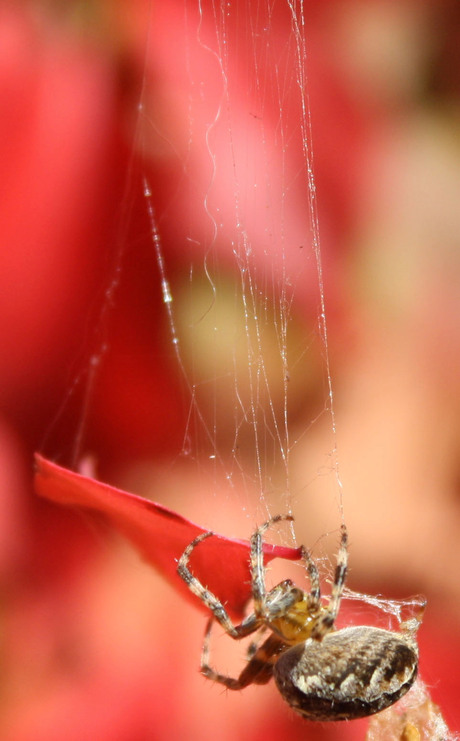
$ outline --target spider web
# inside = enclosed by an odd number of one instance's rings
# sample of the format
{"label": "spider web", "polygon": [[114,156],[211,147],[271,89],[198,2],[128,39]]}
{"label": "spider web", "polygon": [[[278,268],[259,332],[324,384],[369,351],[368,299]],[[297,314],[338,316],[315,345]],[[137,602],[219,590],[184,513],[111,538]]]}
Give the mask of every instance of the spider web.
{"label": "spider web", "polygon": [[[88,339],[90,359],[83,373],[75,375],[62,407],[77,397],[77,425],[72,444],[74,466],[92,445],[88,430],[99,409],[94,400],[109,376],[103,370],[115,344],[112,314],[123,307],[122,290],[130,264],[140,259],[131,243],[130,227],[136,215],[135,200],[141,194],[145,241],[150,257],[148,280],[156,322],[162,329],[162,350],[177,377],[184,420],[178,445],[160,474],[179,511],[196,519],[197,500],[202,503],[202,524],[230,535],[248,536],[257,524],[282,511],[296,516],[295,531],[281,535],[288,544],[301,540],[313,548],[325,575],[331,578],[340,522],[344,519],[328,339],[327,306],[323,262],[330,263],[331,244],[321,243],[315,170],[309,71],[314,59],[308,32],[310,11],[302,2],[261,0],[256,7],[241,0],[226,2],[188,0],[176,3],[150,5],[143,21],[145,54],[134,134],[132,162],[126,178],[117,244],[110,257],[109,277],[93,336]],[[142,479],[157,477],[159,466],[144,463],[155,451],[153,444],[141,467]],[[135,489],[162,501],[157,483]],[[122,473],[124,486],[136,476]]]}
{"label": "spider web", "polygon": [[[164,466],[155,459],[155,445],[146,448],[139,475],[123,471],[121,484],[169,504],[206,526],[229,535],[248,536],[257,524],[282,511],[296,516],[295,530],[281,534],[286,543],[306,542],[320,563],[323,575],[331,581],[339,527],[345,516],[338,460],[332,374],[329,354],[327,310],[337,300],[330,287],[332,270],[323,275],[323,264],[332,265],[330,228],[325,243],[321,239],[314,157],[314,110],[308,97],[320,77],[309,33],[312,10],[300,2],[262,0],[255,6],[239,0],[228,2],[188,0],[154,6],[148,3],[143,28],[142,88],[139,94],[131,166],[126,174],[118,241],[111,257],[109,276],[94,334],[89,340],[90,359],[83,373],[74,376],[63,407],[82,389],[72,443],[74,466],[92,445],[87,430],[98,410],[93,397],[108,378],[101,371],[114,345],[112,314],[122,302],[120,295],[130,264],[139,259],[131,243],[130,226],[137,214],[133,202],[139,197],[144,221],[144,238],[150,258],[147,281],[165,356],[177,380],[183,415],[180,440]],[[399,604],[346,591],[350,600],[366,602],[400,621]]]}
{"label": "spider web", "polygon": [[[171,344],[190,401],[180,458],[199,469],[204,496],[226,498],[246,513],[252,524],[279,511],[295,511],[295,502],[311,495],[318,477],[328,479],[333,528],[342,507],[327,330],[308,90],[306,17],[301,3],[259,3],[256,11],[246,3],[193,2],[176,9],[174,38],[162,38],[154,31],[171,23],[171,9],[156,9],[148,41],[154,59],[147,58],[139,122],[140,147],[144,154],[154,151],[159,142],[179,159],[179,173],[163,206],[155,201],[154,175],[145,167],[144,192]],[[163,81],[171,96],[184,94],[182,130],[172,133],[155,109],[147,82],[164,57],[168,62]],[[183,262],[182,277],[173,286],[166,267],[172,253]],[[324,434],[321,451],[304,456],[319,426]]]}
{"label": "spider web", "polygon": [[[283,533],[284,542],[326,543],[325,533],[330,533],[329,555],[335,551],[343,513],[329,352],[309,94],[307,12],[299,2],[258,3],[189,0],[166,4],[147,4],[140,24],[144,37],[133,42],[144,51],[131,154],[120,210],[116,243],[107,248],[106,276],[85,320],[82,371],[70,370],[70,380],[60,409],[50,422],[41,450],[75,468],[86,468],[108,481],[169,504],[172,498],[179,511],[197,520],[197,499],[202,505],[201,524],[231,535],[249,536],[256,526],[276,513],[291,512],[297,517],[296,532]],[[142,258],[145,262],[147,300],[130,297],[146,313],[152,313],[152,355],[161,341],[160,360],[177,379],[171,406],[182,411],[181,439],[169,448],[166,466],[156,458],[157,441],[168,434],[168,420],[159,419],[151,446],[147,439],[135,465],[113,465],[113,450],[105,454],[94,425],[102,427],[102,435],[124,428],[123,414],[142,405],[142,395],[132,388],[130,399],[119,393],[127,351],[119,348],[130,328],[125,286]],[[74,420],[70,456],[61,433],[69,418]],[[160,471],[166,495],[148,483]],[[95,455],[95,470],[84,462],[88,452]],[[324,569],[332,574],[327,557],[323,558]],[[150,342],[145,333],[137,343]],[[139,217],[144,224],[132,230]],[[150,351],[142,348],[141,361]]]}

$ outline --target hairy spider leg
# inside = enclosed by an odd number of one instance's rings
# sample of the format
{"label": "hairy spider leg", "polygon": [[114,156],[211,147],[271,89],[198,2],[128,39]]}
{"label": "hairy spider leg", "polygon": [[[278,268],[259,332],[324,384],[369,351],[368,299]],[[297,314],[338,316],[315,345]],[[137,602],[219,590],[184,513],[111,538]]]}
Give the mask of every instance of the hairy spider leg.
{"label": "hairy spider leg", "polygon": [[267,619],[266,598],[265,571],[263,552],[263,541],[262,537],[266,530],[275,524],[281,521],[293,521],[293,515],[277,515],[269,520],[258,528],[254,533],[251,538],[250,566],[252,585],[252,594],[254,605],[254,614],[260,619]]}
{"label": "hairy spider leg", "polygon": [[301,550],[302,559],[306,567],[309,577],[311,589],[310,594],[315,601],[319,603],[321,598],[320,581],[318,570],[316,565],[312,558],[310,553],[303,544]]}
{"label": "hairy spider leg", "polygon": [[192,574],[188,567],[189,558],[193,550],[197,546],[204,540],[214,535],[213,531],[209,531],[199,535],[187,546],[178,562],[177,571],[189,588],[193,594],[199,598],[212,613],[215,619],[221,624],[225,631],[235,639],[239,639],[249,635],[260,627],[261,621],[256,615],[252,614],[247,617],[239,625],[234,625],[230,617],[221,602],[212,592],[202,585],[200,581]]}
{"label": "hairy spider leg", "polygon": [[210,645],[210,636],[214,619],[212,616],[208,621],[203,644],[200,670],[205,677],[219,683],[232,690],[241,690],[251,684],[263,685],[269,682],[273,674],[273,668],[279,656],[288,646],[272,633],[260,646],[251,642],[249,650],[253,652],[251,657],[247,664],[241,672],[238,678],[234,678],[218,673],[209,665]]}
{"label": "hairy spider leg", "polygon": [[268,629],[266,625],[264,625],[258,630],[259,635],[252,641],[249,644],[246,651],[246,660],[249,662],[254,655],[261,644],[261,640]]}
{"label": "hairy spider leg", "polygon": [[344,585],[346,579],[348,560],[348,535],[346,526],[342,523],[341,530],[341,537],[339,549],[337,557],[334,579],[332,586],[330,599],[324,613],[319,619],[312,632],[312,638],[320,641],[332,629],[339,610]]}

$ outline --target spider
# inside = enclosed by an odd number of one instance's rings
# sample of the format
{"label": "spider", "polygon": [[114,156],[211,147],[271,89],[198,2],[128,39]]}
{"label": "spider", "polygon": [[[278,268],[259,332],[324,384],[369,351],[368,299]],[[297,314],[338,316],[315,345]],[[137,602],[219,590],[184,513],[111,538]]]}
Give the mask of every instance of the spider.
{"label": "spider", "polygon": [[[212,536],[212,531],[201,534],[188,545],[178,562],[177,572],[192,591],[212,613],[207,625],[201,659],[201,671],[204,676],[232,690],[240,690],[251,684],[266,684],[273,676],[279,691],[286,702],[306,719],[320,721],[350,720],[374,714],[393,704],[409,690],[417,675],[418,663],[418,650],[415,635],[420,619],[408,620],[398,632],[367,626],[348,627],[336,631],[334,627],[346,579],[348,556],[348,539],[346,527],[342,525],[340,543],[331,594],[326,605],[322,602],[318,569],[308,550],[302,545],[301,552],[309,577],[311,588],[308,594],[287,578],[267,592],[263,556],[263,536],[267,529],[282,521],[293,521],[292,515],[277,515],[258,528],[250,539],[250,569],[252,589],[253,611],[238,626],[232,622],[223,604],[189,571],[188,564],[191,553],[203,540]],[[248,662],[237,679],[217,673],[209,664],[209,644],[212,625],[216,620],[233,639],[239,640],[256,632],[263,633],[270,631],[263,643],[252,642],[248,650]]]}

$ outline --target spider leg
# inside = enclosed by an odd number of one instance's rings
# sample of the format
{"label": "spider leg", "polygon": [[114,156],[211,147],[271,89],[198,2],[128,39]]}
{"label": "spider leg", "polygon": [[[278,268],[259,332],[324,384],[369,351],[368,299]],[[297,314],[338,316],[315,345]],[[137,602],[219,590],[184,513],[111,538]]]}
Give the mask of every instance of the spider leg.
{"label": "spider leg", "polygon": [[319,619],[312,633],[312,637],[316,640],[320,640],[332,629],[339,610],[342,594],[347,572],[348,556],[348,534],[345,524],[341,525],[341,539],[338,553],[334,578],[329,602],[323,614]]}
{"label": "spider leg", "polygon": [[252,683],[259,685],[268,683],[273,675],[273,668],[281,652],[286,649],[286,644],[278,638],[275,634],[271,634],[257,649],[246,666],[241,673],[238,680],[243,687]]}
{"label": "spider leg", "polygon": [[262,636],[266,631],[268,627],[264,626],[260,629],[258,637],[249,644],[246,653],[246,660],[249,661],[254,655],[259,647]]}
{"label": "spider leg", "polygon": [[177,572],[187,585],[192,593],[199,598],[212,613],[214,617],[222,626],[229,635],[236,639],[242,638],[254,632],[260,625],[260,619],[254,614],[249,615],[238,625],[234,625],[224,606],[212,592],[202,585],[200,581],[196,578],[188,568],[188,564],[190,556],[195,547],[204,540],[215,534],[211,531],[199,535],[187,546],[178,562]]}
{"label": "spider leg", "polygon": [[[254,652],[247,664],[240,674],[238,678],[229,677],[216,672],[209,664],[209,647],[213,618],[210,618],[207,625],[203,646],[201,662],[201,673],[207,678],[219,683],[232,690],[240,690],[251,684],[266,684],[271,678],[273,673],[273,669],[279,654],[287,647],[284,643],[274,635],[270,635],[261,646],[255,648]],[[251,644],[250,649],[256,644]]]}
{"label": "spider leg", "polygon": [[288,514],[284,515],[277,515],[266,522],[255,531],[251,538],[251,549],[250,560],[251,578],[253,594],[254,610],[255,615],[260,619],[266,618],[265,599],[266,599],[265,572],[263,548],[263,535],[268,528],[281,521],[293,521],[293,516]]}
{"label": "spider leg", "polygon": [[319,602],[321,597],[320,584],[320,580],[318,570],[316,565],[314,561],[311,556],[310,552],[302,544],[301,549],[302,559],[304,562],[308,572],[311,588],[310,592],[311,596],[315,601]]}

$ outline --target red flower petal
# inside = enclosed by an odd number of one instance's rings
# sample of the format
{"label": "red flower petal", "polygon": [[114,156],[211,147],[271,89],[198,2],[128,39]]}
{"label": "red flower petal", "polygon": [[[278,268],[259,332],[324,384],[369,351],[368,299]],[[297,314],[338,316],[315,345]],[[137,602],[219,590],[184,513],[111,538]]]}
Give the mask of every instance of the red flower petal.
{"label": "red flower petal", "polygon": [[[177,562],[186,547],[194,538],[205,530],[164,506],[108,485],[61,467],[36,454],[35,490],[41,496],[64,505],[74,505],[105,514],[113,525],[130,540],[153,565],[185,596],[204,609],[203,605],[190,591],[176,572]],[[203,542],[193,553],[191,559],[191,569],[209,589],[216,593],[232,615],[240,617],[251,594],[249,571],[249,543],[217,535]],[[300,549],[264,544],[265,562],[277,557],[293,560],[300,559]]]}

